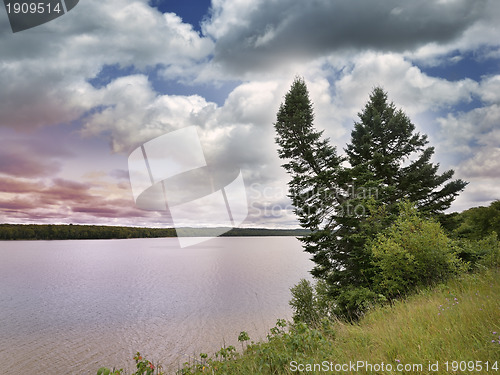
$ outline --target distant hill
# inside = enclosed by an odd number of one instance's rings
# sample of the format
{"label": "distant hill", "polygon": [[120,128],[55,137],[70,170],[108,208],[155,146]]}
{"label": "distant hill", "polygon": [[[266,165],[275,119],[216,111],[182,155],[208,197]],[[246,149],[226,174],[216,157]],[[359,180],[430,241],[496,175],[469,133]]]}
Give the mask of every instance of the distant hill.
{"label": "distant hill", "polygon": [[[153,228],[106,226],[84,225],[68,225],[0,224],[0,240],[45,240],[88,239],[112,239],[145,238],[176,237],[176,232],[174,228]],[[221,236],[302,236],[310,232],[306,230],[300,229],[290,229],[242,228],[232,228]],[[183,233],[193,237],[210,237],[214,235],[216,228],[183,228]]]}

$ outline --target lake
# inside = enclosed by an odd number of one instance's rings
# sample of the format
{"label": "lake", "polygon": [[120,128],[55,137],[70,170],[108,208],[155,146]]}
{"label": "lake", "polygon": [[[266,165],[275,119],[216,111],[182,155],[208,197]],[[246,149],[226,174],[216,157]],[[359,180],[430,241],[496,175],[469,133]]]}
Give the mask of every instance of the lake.
{"label": "lake", "polygon": [[176,370],[179,365],[202,352],[212,354],[225,344],[241,347],[236,338],[241,331],[247,331],[253,341],[263,340],[278,318],[291,319],[291,312],[288,302],[291,297],[289,289],[302,278],[310,278],[309,272],[313,264],[302,250],[300,241],[293,237],[218,237],[189,248],[180,249],[176,238],[112,240],[48,241],[30,241],[0,242],[0,363],[3,374],[95,374],[100,366],[116,366],[131,371],[135,365],[132,357],[138,350],[150,360],[159,361],[169,370]]}

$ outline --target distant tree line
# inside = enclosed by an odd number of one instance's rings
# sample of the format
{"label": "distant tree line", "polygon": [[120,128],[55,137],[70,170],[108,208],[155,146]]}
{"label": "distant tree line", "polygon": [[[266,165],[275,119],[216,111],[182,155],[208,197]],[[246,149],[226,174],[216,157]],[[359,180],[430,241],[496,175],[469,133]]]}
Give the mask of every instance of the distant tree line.
{"label": "distant tree line", "polygon": [[[82,225],[68,225],[4,224],[0,224],[0,240],[47,240],[112,239],[145,238],[176,237],[176,230],[173,228],[153,228],[106,226]],[[309,231],[301,229],[293,229],[289,230],[279,229],[251,228],[234,228],[223,234],[223,236],[300,236],[307,235]],[[183,233],[187,233],[190,236],[211,236],[213,231],[211,228],[184,228]]]}
{"label": "distant tree line", "polygon": [[471,208],[461,213],[455,213],[449,214],[440,219],[442,225],[446,229],[455,237],[472,240],[479,240],[486,237],[494,232],[500,235],[500,200],[496,200],[487,207],[483,207],[483,206]]}
{"label": "distant tree line", "polygon": [[0,240],[54,240],[77,239],[115,239],[138,238],[175,237],[176,235],[175,229],[171,228],[150,228],[130,227],[108,226],[80,225],[44,225],[28,224],[24,225],[8,224],[0,224]]}

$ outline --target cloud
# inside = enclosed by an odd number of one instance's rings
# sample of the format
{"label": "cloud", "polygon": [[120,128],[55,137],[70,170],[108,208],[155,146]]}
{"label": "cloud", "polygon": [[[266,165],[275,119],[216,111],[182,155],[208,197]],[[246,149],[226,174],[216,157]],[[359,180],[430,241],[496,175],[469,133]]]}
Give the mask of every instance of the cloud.
{"label": "cloud", "polygon": [[103,133],[110,134],[110,139],[113,151],[129,153],[146,141],[172,131],[192,124],[197,116],[203,116],[204,112],[211,111],[216,105],[208,102],[202,97],[195,95],[190,96],[158,95],[152,88],[146,76],[142,75],[133,75],[117,79],[101,89],[95,91],[95,96],[100,98],[99,102],[105,108],[85,117],[82,133],[85,136],[97,136]]}
{"label": "cloud", "polygon": [[464,153],[469,156],[480,149],[497,147],[500,143],[500,129],[497,127],[500,122],[500,103],[476,108],[467,112],[461,112],[457,114],[449,114],[445,117],[437,118],[440,125],[440,133],[442,140],[446,146],[456,150],[457,152]]}
{"label": "cloud", "polygon": [[34,192],[38,191],[43,188],[43,183],[39,182],[35,182],[18,179],[11,178],[7,177],[0,177],[0,191],[4,193],[13,193],[18,194]]}
{"label": "cloud", "polygon": [[6,150],[0,150],[0,173],[1,173],[13,176],[26,177],[38,177],[52,174],[56,172],[60,169],[60,164],[58,161],[34,159],[33,155],[29,154]]}
{"label": "cloud", "polygon": [[349,110],[351,114],[361,109],[368,99],[368,95],[375,86],[382,86],[389,94],[390,100],[395,102],[398,107],[402,107],[410,117],[429,110],[436,111],[442,109],[447,109],[462,102],[471,102],[478,88],[478,84],[470,79],[464,79],[459,81],[451,82],[441,78],[428,76],[410,62],[401,54],[367,52],[359,54],[352,60],[353,64],[351,69],[346,69],[341,77],[335,82],[335,88],[338,100],[342,102],[342,107]]}
{"label": "cloud", "polygon": [[123,190],[112,182],[96,181],[92,183],[83,182],[59,178],[55,178],[45,183],[41,181],[35,182],[31,180],[5,177],[0,177],[0,209],[4,216],[8,216],[10,221],[14,218],[28,222],[51,222],[56,218],[58,222],[70,223],[102,222],[102,219],[123,220],[132,223],[136,220],[148,219],[151,225],[153,218],[160,219],[155,221],[168,223],[168,218],[162,218],[157,213],[144,211],[136,208],[129,190]]}
{"label": "cloud", "polygon": [[[297,225],[293,215],[287,208],[286,183],[289,178],[280,166],[274,141],[275,115],[296,73],[305,77],[314,106],[315,124],[342,152],[351,130],[373,87],[381,85],[398,108],[402,108],[416,124],[419,130],[429,134],[438,161],[444,160],[457,171],[457,176],[493,188],[497,163],[488,156],[497,155],[500,136],[498,132],[500,79],[495,75],[452,82],[443,78],[427,76],[418,66],[451,64],[466,51],[478,59],[499,59],[500,3],[495,0],[467,1],[463,0],[433,1],[388,0],[375,4],[371,1],[315,0],[303,2],[288,0],[212,0],[212,16],[204,21],[202,35],[172,13],[161,14],[145,0],[86,0],[66,16],[31,30],[13,35],[5,17],[0,17],[0,135],[0,201],[11,216],[24,220],[49,220],[147,225],[161,225],[169,220],[158,213],[137,210],[133,202],[126,169],[126,155],[145,142],[174,130],[196,124],[205,155],[222,186],[241,170],[247,185],[256,187],[255,198],[250,198],[250,223]],[[207,88],[229,82],[234,88],[223,102],[213,103],[201,95],[172,95],[170,81]],[[95,171],[95,166],[104,155],[101,139],[107,140],[114,155],[100,166],[108,171]],[[491,191],[468,186],[469,201],[494,195]],[[115,66],[100,86],[89,83],[107,66]],[[75,146],[78,157],[67,151],[58,152],[64,144]],[[282,216],[269,215],[269,208],[281,209]],[[281,193],[265,199],[269,187]],[[68,124],[62,135],[54,124]],[[22,136],[11,138],[12,128],[22,132]],[[84,141],[77,137],[93,138]]]}
{"label": "cloud", "polygon": [[21,137],[4,136],[0,141],[0,173],[12,176],[23,177],[40,177],[52,175],[56,173],[61,169],[62,159],[72,158],[72,154],[61,145],[57,148],[53,147],[52,142],[46,142],[46,139],[30,139],[25,136]]}
{"label": "cloud", "polygon": [[335,51],[372,49],[370,50],[401,52],[414,49],[431,42],[439,44],[448,43],[458,38],[470,27],[484,15],[486,0],[471,2],[463,0],[444,2],[429,0],[416,2],[409,0],[391,0],[375,3],[368,0],[353,2],[345,0],[317,0],[305,2],[297,2],[292,0],[262,1],[247,1],[215,0],[212,5],[212,18],[203,25],[204,32],[216,39],[215,54],[215,61],[222,64],[232,71],[240,73],[249,70],[260,71],[279,67],[291,59],[304,61],[326,55]]}
{"label": "cloud", "polygon": [[447,150],[446,154],[451,155],[451,160],[455,160],[455,168],[457,177],[467,180],[469,184],[453,206],[457,209],[465,209],[479,204],[488,205],[491,201],[499,199],[498,188],[500,181],[500,120],[500,98],[496,92],[499,76],[493,76],[484,78],[479,84],[477,94],[483,101],[483,105],[465,112],[451,113],[446,116],[437,119],[440,129],[441,147]]}
{"label": "cloud", "polygon": [[14,34],[10,30],[6,17],[0,20],[0,54],[2,61],[0,65],[0,79],[2,86],[0,93],[0,125],[22,129],[69,122],[74,121],[92,108],[100,104],[91,85],[87,81],[96,76],[104,65],[133,66],[140,70],[159,65],[167,66],[171,69],[184,69],[209,55],[213,48],[213,42],[208,38],[204,38],[173,13],[162,14],[148,5],[147,1],[112,0],[108,1],[86,0],[67,15],[33,29]]}
{"label": "cloud", "polygon": [[[500,182],[500,147],[490,147],[477,150],[473,157],[472,157],[462,164],[460,166],[460,174],[467,178],[474,177],[479,177],[491,179],[494,179]],[[497,134],[497,139],[498,137],[500,134]]]}
{"label": "cloud", "polygon": [[462,54],[472,50],[477,58],[498,58],[498,36],[500,32],[500,2],[493,0],[488,0],[480,3],[482,8],[478,15],[478,19],[461,33],[460,37],[445,43],[440,43],[436,41],[431,41],[410,52],[409,50],[409,55],[420,64],[424,66],[437,66],[446,62],[449,57],[450,53],[457,54]]}

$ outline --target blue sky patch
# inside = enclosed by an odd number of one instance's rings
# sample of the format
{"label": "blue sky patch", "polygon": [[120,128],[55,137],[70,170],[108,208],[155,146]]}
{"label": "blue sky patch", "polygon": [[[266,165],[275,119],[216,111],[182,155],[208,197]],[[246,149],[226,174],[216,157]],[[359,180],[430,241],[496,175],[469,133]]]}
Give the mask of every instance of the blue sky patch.
{"label": "blue sky patch", "polygon": [[152,0],[149,3],[151,7],[155,7],[164,14],[168,12],[177,14],[178,16],[182,18],[183,22],[191,24],[196,31],[201,32],[200,22],[208,15],[209,9],[211,4],[211,0]]}
{"label": "blue sky patch", "polygon": [[480,81],[482,76],[497,74],[500,70],[500,59],[496,58],[490,58],[486,57],[485,51],[477,52],[469,52],[460,54],[458,51],[448,55],[444,60],[443,58],[443,63],[437,66],[428,67],[419,65],[418,62],[412,62],[420,68],[422,72],[430,76],[442,78],[452,81],[459,81],[467,78]]}

